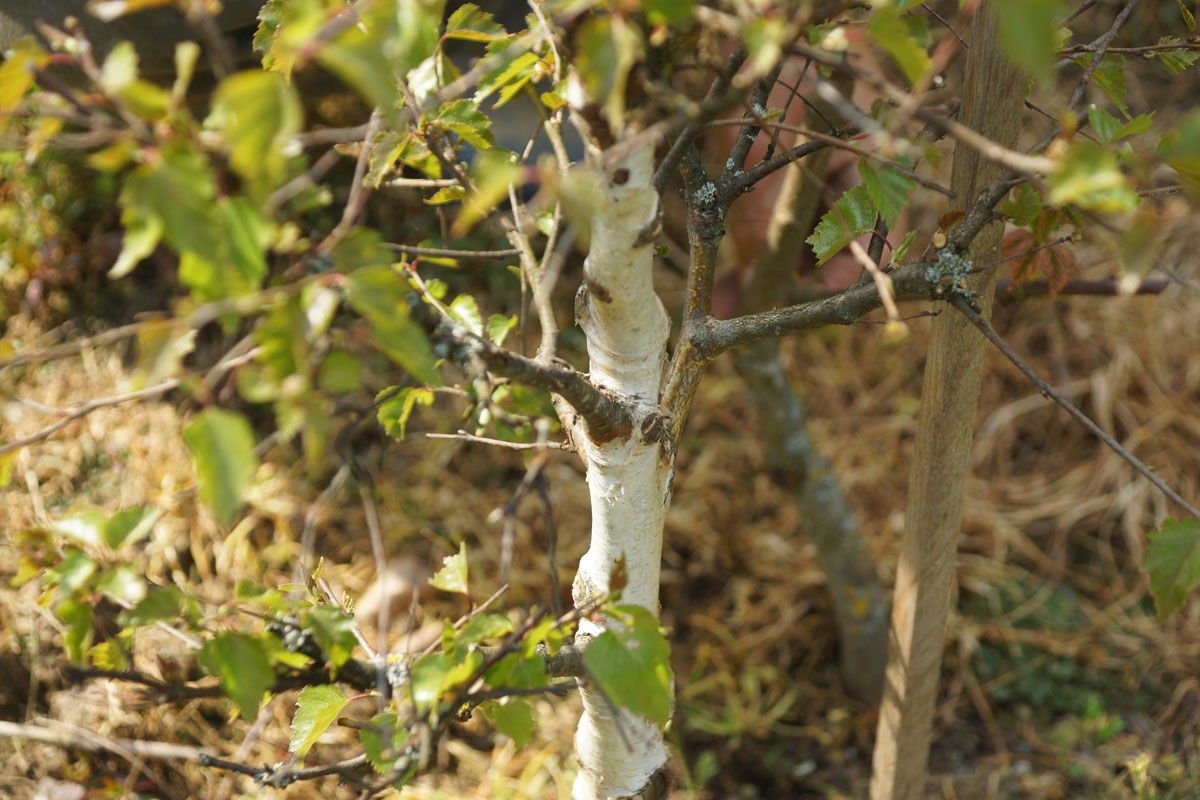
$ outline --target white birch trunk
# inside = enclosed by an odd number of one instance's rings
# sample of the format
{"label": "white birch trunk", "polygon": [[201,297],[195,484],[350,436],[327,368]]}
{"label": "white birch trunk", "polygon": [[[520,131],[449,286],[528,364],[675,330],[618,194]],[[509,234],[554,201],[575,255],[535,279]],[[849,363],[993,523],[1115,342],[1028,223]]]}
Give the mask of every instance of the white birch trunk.
{"label": "white birch trunk", "polygon": [[[653,148],[644,146],[607,171],[591,230],[591,248],[585,264],[585,287],[577,307],[579,323],[587,336],[591,382],[635,404],[631,434],[604,442],[593,441],[580,426],[574,438],[585,456],[592,509],[591,544],[581,563],[572,589],[577,607],[606,592],[614,566],[624,557],[628,578],[621,602],[640,605],[657,615],[663,527],[668,506],[673,460],[670,449],[654,440],[661,427],[657,402],[671,323],[652,286],[652,230],[658,211],[658,197],[653,187]],[[650,721],[616,709],[598,691],[582,689],[584,711],[574,743],[581,770],[573,786],[574,800],[594,800],[635,795],[667,761],[662,731]],[[579,631],[587,636],[602,633],[600,626],[584,620]]]}

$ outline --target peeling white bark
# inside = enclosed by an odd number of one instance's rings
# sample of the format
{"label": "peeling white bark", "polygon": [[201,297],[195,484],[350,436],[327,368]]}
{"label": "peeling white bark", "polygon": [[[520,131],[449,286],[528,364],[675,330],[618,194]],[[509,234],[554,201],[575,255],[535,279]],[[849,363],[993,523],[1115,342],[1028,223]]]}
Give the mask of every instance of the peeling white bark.
{"label": "peeling white bark", "polygon": [[[670,449],[655,441],[657,403],[671,323],[652,286],[652,234],[658,211],[658,197],[653,188],[653,148],[635,150],[604,174],[604,192],[593,217],[590,252],[584,268],[586,290],[577,307],[579,322],[588,338],[590,381],[631,401],[636,406],[630,436],[596,443],[581,429],[574,439],[584,452],[592,509],[591,545],[582,560],[572,589],[577,606],[607,591],[613,567],[624,557],[628,578],[621,602],[640,605],[657,616],[662,537],[673,465]],[[635,795],[667,761],[662,732],[654,723],[613,707],[600,693],[586,688],[582,691],[584,711],[574,742],[581,770],[573,786],[573,800],[594,800]],[[580,633],[596,635],[603,629],[585,620]]]}

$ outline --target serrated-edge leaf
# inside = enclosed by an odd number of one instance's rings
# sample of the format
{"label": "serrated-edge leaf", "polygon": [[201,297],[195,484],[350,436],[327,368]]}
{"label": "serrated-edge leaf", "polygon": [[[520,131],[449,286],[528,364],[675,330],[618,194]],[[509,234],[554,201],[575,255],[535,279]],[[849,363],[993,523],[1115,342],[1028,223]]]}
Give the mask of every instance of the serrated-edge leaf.
{"label": "serrated-edge leaf", "polygon": [[302,758],[333,723],[347,704],[348,700],[339,688],[333,685],[306,686],[299,694],[297,701],[297,709],[291,723],[292,733],[289,746],[289,751]]}
{"label": "serrated-edge leaf", "polygon": [[823,264],[852,240],[873,231],[875,223],[874,217],[876,210],[867,189],[861,185],[851,189],[835,202],[834,208],[824,214],[813,232],[805,241],[813,247],[818,260],[818,265]]}
{"label": "serrated-edge leaf", "polygon": [[484,332],[483,318],[475,298],[467,294],[459,294],[448,307],[449,314],[456,320],[477,336],[482,336]]}
{"label": "serrated-edge leaf", "polygon": [[518,323],[518,319],[516,315],[510,316],[499,314],[492,314],[488,319],[486,327],[489,338],[497,345],[502,345],[505,339],[510,332],[515,329]]}

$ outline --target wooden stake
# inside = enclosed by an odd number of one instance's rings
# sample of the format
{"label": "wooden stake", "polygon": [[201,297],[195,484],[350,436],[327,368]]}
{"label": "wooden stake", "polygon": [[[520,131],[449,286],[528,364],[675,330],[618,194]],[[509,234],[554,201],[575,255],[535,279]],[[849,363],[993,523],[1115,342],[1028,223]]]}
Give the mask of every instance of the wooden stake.
{"label": "wooden stake", "polygon": [[[961,315],[947,309],[934,320],[925,373],[916,449],[895,588],[887,672],[874,753],[870,800],[918,800],[924,796],[931,724],[955,571],[955,562],[965,482],[978,400],[985,338]],[[994,15],[999,4],[985,0],[973,19],[961,122],[1008,149],[1016,143],[1027,79],[1001,54]],[[956,148],[952,184],[960,208],[971,202],[979,189],[1000,175],[1000,168],[982,159],[975,151],[961,144]],[[982,265],[997,260],[1003,225],[996,222],[983,230],[972,245],[970,258]],[[986,319],[990,315],[995,285],[995,268],[967,280],[968,288],[981,294],[978,301]]]}

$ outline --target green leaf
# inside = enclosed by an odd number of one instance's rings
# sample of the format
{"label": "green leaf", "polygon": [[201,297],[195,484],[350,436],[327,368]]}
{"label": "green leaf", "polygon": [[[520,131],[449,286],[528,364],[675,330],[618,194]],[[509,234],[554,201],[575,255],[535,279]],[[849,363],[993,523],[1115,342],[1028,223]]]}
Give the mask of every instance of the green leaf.
{"label": "green leaf", "polygon": [[323,390],[332,394],[348,394],[356,392],[361,388],[361,365],[358,359],[345,350],[334,350],[325,357],[318,372],[318,384]]}
{"label": "green leaf", "polygon": [[258,466],[258,459],[254,453],[255,439],[249,423],[241,414],[216,408],[203,410],[184,430],[183,439],[192,453],[194,465],[200,482],[200,496],[223,525],[229,524],[241,502],[242,495],[251,483]]}
{"label": "green leaf", "polygon": [[[388,356],[405,368],[419,380],[427,384],[436,385],[440,382],[429,342],[421,328],[410,319],[406,297],[410,290],[405,279],[391,267],[382,264],[356,270],[348,275],[346,283],[347,298],[354,309],[373,325],[373,343]],[[345,241],[334,250],[335,264],[339,260]]]}
{"label": "green leaf", "polygon": [[1105,110],[1093,106],[1088,109],[1089,122],[1099,138],[1105,143],[1112,143],[1128,136],[1143,133],[1149,129],[1153,119],[1153,113],[1136,116],[1123,124]]}
{"label": "green leaf", "polygon": [[518,319],[517,315],[507,316],[499,314],[493,314],[488,319],[486,326],[488,336],[496,345],[501,345],[509,333],[517,327]]}
{"label": "green leaf", "polygon": [[[1150,56],[1158,60],[1160,64],[1172,74],[1179,74],[1200,59],[1200,50],[1189,49],[1181,46],[1173,49],[1151,51]],[[1182,44],[1180,40],[1176,37],[1165,36],[1159,39],[1157,44],[1162,45]]]}
{"label": "green leaf", "polygon": [[432,404],[434,398],[432,390],[412,387],[405,387],[392,396],[381,402],[377,412],[377,419],[389,435],[397,439],[403,439],[405,435],[407,422],[416,403],[428,406]]}
{"label": "green leaf", "polygon": [[512,739],[516,748],[521,749],[529,744],[535,727],[535,723],[531,707],[526,701],[515,697],[510,697],[497,701],[489,701],[480,706],[484,713],[500,732]]}
{"label": "green leaf", "polygon": [[193,296],[197,301],[208,302],[251,293],[260,287],[267,270],[264,249],[270,240],[271,228],[252,202],[243,197],[221,198],[215,205],[217,227],[212,233],[218,238],[210,243],[210,250],[207,254],[192,250],[181,252],[179,279],[192,290]]}
{"label": "green leaf", "polygon": [[472,296],[460,293],[448,307],[448,311],[453,318],[477,336],[482,336],[484,331],[483,319],[476,300]]}
{"label": "green leaf", "polygon": [[173,586],[151,587],[143,599],[132,608],[121,612],[117,622],[123,627],[139,627],[157,621],[176,620],[185,610],[185,600],[179,589]]}
{"label": "green leaf", "polygon": [[431,653],[420,658],[412,665],[410,687],[414,703],[421,709],[426,709],[430,707],[440,698],[440,694],[445,678],[451,667],[450,662],[444,654],[438,653]]}
{"label": "green leaf", "polygon": [[479,614],[468,621],[454,637],[454,645],[458,647],[464,647],[490,639],[498,639],[512,634],[514,630],[512,623],[507,617],[497,614]]}
{"label": "green leaf", "polygon": [[541,687],[548,685],[549,679],[545,672],[543,656],[535,652],[507,655],[501,661],[489,668],[485,674],[485,681],[491,687],[508,689]]}
{"label": "green leaf", "polygon": [[1182,180],[1193,193],[1200,193],[1200,112],[1193,112],[1184,118],[1163,136],[1158,145],[1156,155],[1176,171]]}
{"label": "green leaf", "polygon": [[65,518],[53,521],[51,525],[52,530],[83,544],[92,545],[99,545],[104,543],[104,530],[107,520],[102,512],[96,509],[85,509]]}
{"label": "green leaf", "polygon": [[47,571],[49,578],[57,583],[58,592],[63,596],[69,598],[77,590],[87,585],[97,568],[96,563],[80,550],[69,548],[58,565]]}
{"label": "green leaf", "polygon": [[428,205],[442,205],[463,200],[468,196],[466,190],[462,185],[454,184],[456,185],[446,186],[441,188],[432,196],[423,201]]}
{"label": "green leaf", "polygon": [[504,28],[494,20],[493,14],[483,11],[478,6],[472,3],[465,3],[454,11],[447,22],[446,27],[445,38],[472,41],[489,42],[504,36],[506,32]]}
{"label": "green leaf", "polygon": [[1164,520],[1161,529],[1148,534],[1148,542],[1142,564],[1143,570],[1148,574],[1151,589],[1159,616],[1164,617],[1182,607],[1187,595],[1200,581],[1200,519],[1190,518],[1178,521],[1171,519]]}
{"label": "green leaf", "polygon": [[673,700],[669,646],[659,627],[658,620],[645,609],[637,606],[621,606],[617,610],[630,621],[628,625],[608,630],[590,642],[583,657],[589,674],[594,678],[613,702],[663,727],[669,718]]}
{"label": "green leaf", "polygon": [[297,710],[291,723],[292,733],[288,751],[302,758],[337,718],[349,701],[338,687],[331,685],[315,685],[302,688],[297,701]]}
{"label": "green leaf", "polygon": [[210,674],[218,677],[224,692],[236,703],[245,719],[252,721],[256,718],[261,701],[273,683],[274,677],[267,645],[262,638],[243,634],[223,632],[218,634],[204,644],[197,656],[199,661]]}
{"label": "green leaf", "polygon": [[436,125],[454,133],[480,150],[485,150],[495,145],[495,140],[490,130],[491,121],[478,107],[476,103],[470,100],[460,98],[444,104],[431,122]]}
{"label": "green leaf", "polygon": [[893,5],[884,5],[876,8],[869,21],[868,31],[873,39],[884,48],[900,67],[912,85],[916,85],[930,68],[930,59],[927,52],[931,39],[924,17],[904,13]]}
{"label": "green leaf", "polygon": [[[894,227],[906,205],[910,194],[916,184],[913,179],[881,164],[861,158],[858,162],[858,171],[874,206],[889,228]],[[911,162],[902,166],[911,166]]]}
{"label": "green leaf", "polygon": [[127,637],[117,637],[97,644],[88,651],[89,660],[97,669],[113,671],[123,671],[129,668],[130,664],[128,647],[128,643],[121,640]]}
{"label": "green leaf", "polygon": [[468,198],[452,227],[452,232],[458,236],[464,235],[478,222],[503,200],[508,197],[509,187],[520,179],[521,169],[516,154],[501,147],[494,147],[481,153],[479,158],[472,171],[477,191]]}
{"label": "green leaf", "polygon": [[812,235],[806,240],[813,248],[818,260],[818,265],[825,263],[828,259],[854,239],[874,230],[876,210],[867,187],[859,186],[851,189],[835,202],[834,207],[822,217]]}
{"label": "green leaf", "polygon": [[134,249],[145,249],[148,234],[142,228],[156,225],[148,219],[156,219],[167,244],[180,254],[191,252],[209,261],[219,260],[221,238],[215,212],[216,184],[206,157],[178,139],[167,144],[128,177],[120,195],[120,202],[124,210],[123,217],[135,222],[142,240]]}
{"label": "green leaf", "polygon": [[460,544],[459,553],[443,558],[443,566],[430,580],[431,585],[438,589],[449,592],[469,594],[468,583],[468,568],[466,546],[465,541]]}
{"label": "green leaf", "polygon": [[999,211],[1010,218],[1015,225],[1026,227],[1032,224],[1042,212],[1043,207],[1040,193],[1030,183],[1022,183],[1016,189],[1014,199],[1002,203],[999,207]]}
{"label": "green leaf", "polygon": [[642,0],[640,6],[651,25],[667,25],[685,23],[691,19],[696,0]]}
{"label": "green leaf", "polygon": [[302,615],[303,628],[311,632],[315,641],[325,654],[332,668],[335,678],[337,669],[349,659],[357,642],[354,632],[354,620],[339,608],[328,606],[318,606],[307,609]]}
{"label": "green leaf", "polygon": [[1111,212],[1132,210],[1140,204],[1140,200],[1119,167],[1116,154],[1092,142],[1078,140],[1063,155],[1059,168],[1046,179],[1050,191],[1046,201],[1051,205],[1060,207],[1071,203],[1085,209]]}
{"label": "green leaf", "polygon": [[55,609],[55,614],[66,627],[64,635],[64,645],[71,660],[80,661],[90,648],[94,632],[90,605],[84,601],[70,600],[60,603]]}
{"label": "green leaf", "polygon": [[101,533],[101,537],[105,544],[115,549],[119,549],[135,542],[149,534],[155,524],[162,515],[156,511],[145,507],[136,507],[116,512],[104,525]]}
{"label": "green leaf", "polygon": [[123,605],[134,605],[145,598],[147,591],[146,583],[140,576],[137,566],[133,564],[122,564],[103,573],[96,582],[96,589],[115,601]]}
{"label": "green leaf", "polygon": [[364,753],[374,769],[380,774],[386,775],[391,772],[396,761],[400,757],[404,745],[408,737],[408,730],[401,725],[396,714],[390,711],[376,716],[360,730],[360,740],[363,746]]}
{"label": "green leaf", "polygon": [[[1116,105],[1122,114],[1128,119],[1131,115],[1124,98],[1126,92],[1125,65],[1125,60],[1122,55],[1113,53],[1106,53],[1092,76],[1093,83],[1105,93]],[[1088,52],[1071,57],[1076,63],[1086,70],[1094,55]]]}
{"label": "green leaf", "polygon": [[216,91],[210,125],[222,131],[229,149],[230,166],[247,182],[253,195],[261,201],[287,177],[291,137],[303,128],[303,108],[295,89],[278,73],[251,70],[229,76],[221,82]]}
{"label": "green leaf", "polygon": [[1061,0],[1007,0],[1004,5],[1003,12],[996,15],[1002,46],[1014,63],[1022,68],[1037,82],[1044,83],[1051,78],[1053,65],[1057,58],[1056,22],[1067,10],[1067,4]]}
{"label": "green leaf", "polygon": [[123,41],[116,44],[105,59],[101,69],[99,84],[107,92],[111,94],[119,94],[137,81],[138,77],[138,56],[133,44],[127,41]]}

